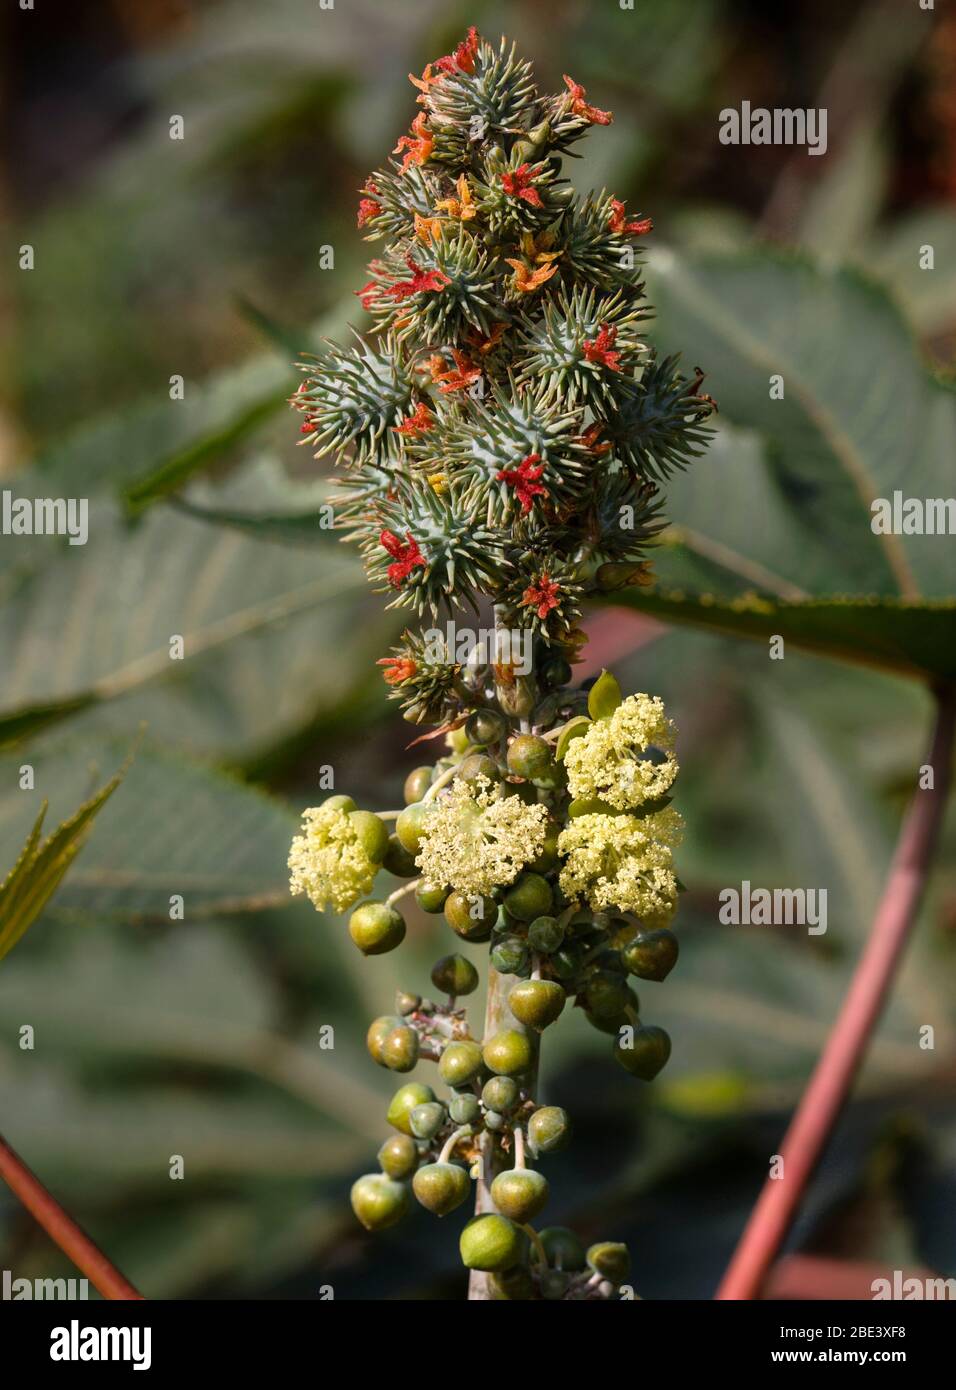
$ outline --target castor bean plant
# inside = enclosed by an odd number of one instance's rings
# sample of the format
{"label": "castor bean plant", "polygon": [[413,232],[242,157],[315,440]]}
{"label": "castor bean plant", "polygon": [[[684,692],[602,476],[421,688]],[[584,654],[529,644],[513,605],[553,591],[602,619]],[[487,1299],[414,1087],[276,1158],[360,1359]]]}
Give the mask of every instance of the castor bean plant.
{"label": "castor bean plant", "polygon": [[[547,1164],[571,1139],[569,1114],[538,1095],[542,1041],[572,1005],[581,1008],[625,1073],[650,1082],[669,1059],[670,1038],[644,1016],[634,983],[664,980],[679,956],[672,925],[681,889],[674,863],[683,823],[671,800],[677,774],[675,731],[659,697],[623,692],[607,670],[586,690],[573,677],[585,636],[579,624],[587,598],[648,581],[647,549],[661,528],[661,484],[704,451],[713,402],[673,358],[660,358],[642,335],[647,317],[637,242],[652,226],[608,192],[579,197],[562,175],[562,158],[589,129],[612,121],[569,76],[558,94],[540,95],[529,66],[504,39],[496,48],[471,29],[457,49],[412,78],[420,110],[386,166],[372,173],[361,192],[357,225],[383,246],[358,297],[375,324],[366,337],[301,364],[305,377],[293,399],[306,445],[338,466],[335,523],[359,546],[372,585],[418,622],[378,664],[408,723],[435,727],[442,754],[407,775],[404,810],[376,813],[339,794],[308,810],[289,857],[292,892],[349,917],[351,939],[366,956],[394,950],[405,937],[402,898],[445,920],[452,937],[423,995],[416,980],[367,1031],[371,1060],[398,1075],[376,1171],[354,1182],[351,1206],[372,1232],[394,1226],[416,1201],[439,1218],[473,1203],[459,1243],[473,1298],[594,1300],[618,1297],[629,1276],[629,1252],[617,1242],[584,1245],[569,1229],[542,1224],[548,1204]],[[455,939],[488,947],[487,1006],[483,1030],[465,1007],[482,982]],[[490,642],[462,642],[468,610],[494,612]],[[385,899],[371,896],[382,869],[406,881]]]}

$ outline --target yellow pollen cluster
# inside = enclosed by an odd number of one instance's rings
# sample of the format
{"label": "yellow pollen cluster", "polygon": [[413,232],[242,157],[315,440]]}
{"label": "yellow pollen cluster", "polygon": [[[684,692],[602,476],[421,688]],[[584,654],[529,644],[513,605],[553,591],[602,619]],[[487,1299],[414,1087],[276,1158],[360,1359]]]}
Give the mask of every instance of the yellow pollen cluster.
{"label": "yellow pollen cluster", "polygon": [[637,914],[647,927],[667,926],[676,909],[678,892],[672,850],[682,840],[683,820],[675,810],[668,808],[643,818],[626,815],[587,814],[571,820],[558,839],[558,851],[566,860],[560,876],[560,887],[569,900],[585,900],[593,910],[614,909]]}
{"label": "yellow pollen cluster", "polygon": [[[667,794],[678,772],[678,764],[674,755],[674,729],[660,698],[638,693],[625,699],[611,715],[593,723],[584,735],[572,741],[564,758],[572,798],[604,800],[619,811],[630,811]],[[657,762],[644,755],[651,746],[659,751]]]}
{"label": "yellow pollen cluster", "polygon": [[287,864],[291,871],[290,890],[293,895],[306,894],[318,911],[324,911],[330,903],[335,912],[342,913],[370,892],[379,866],[369,858],[354,824],[345,808],[325,806],[305,809],[303,816],[303,833],[293,839]]}
{"label": "yellow pollen cluster", "polygon": [[436,799],[424,821],[417,863],[427,884],[448,886],[470,897],[490,894],[495,888],[512,883],[524,865],[538,857],[544,845],[548,812],[544,805],[524,803],[518,796],[506,796],[485,777],[469,785],[459,780]]}

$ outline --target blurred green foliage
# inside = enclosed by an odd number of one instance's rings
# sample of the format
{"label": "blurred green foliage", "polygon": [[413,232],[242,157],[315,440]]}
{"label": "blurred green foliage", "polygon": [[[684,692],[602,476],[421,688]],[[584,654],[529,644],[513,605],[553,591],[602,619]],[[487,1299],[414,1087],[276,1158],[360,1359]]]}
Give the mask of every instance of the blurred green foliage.
{"label": "blurred green foliage", "polygon": [[[469,21],[518,40],[553,87],[568,68],[617,119],[573,172],[578,187],[607,186],[657,223],[647,275],[661,344],[687,344],[721,407],[721,431],[706,461],[672,484],[656,588],[633,605],[680,625],[662,629],[618,607],[595,615],[595,662],[610,643],[621,685],[662,694],[680,726],[686,849],[681,964],[653,1011],[676,1039],[668,1079],[640,1089],[605,1064],[606,1041],[576,1018],[547,1044],[546,1097],[576,1114],[573,1149],[550,1164],[554,1219],[629,1241],[644,1296],[709,1297],[837,1006],[876,904],[902,806],[914,786],[931,710],[925,681],[956,674],[951,538],[904,537],[888,547],[870,532],[866,495],[949,493],[956,431],[952,388],[941,380],[956,328],[956,222],[936,166],[956,137],[931,122],[944,27],[793,2],[771,27],[758,7],[721,0],[657,0],[647,5],[346,0],[322,14],[309,0],[219,0],[136,29],[125,4],[98,16],[119,56],[86,50],[66,91],[39,83],[43,31],[23,41],[35,83],[19,92],[21,119],[48,179],[13,170],[14,242],[37,247],[37,270],[16,276],[3,436],[18,443],[8,479],[21,495],[89,495],[90,544],[26,538],[0,546],[0,866],[13,865],[45,797],[54,823],[68,816],[122,759],[144,721],[144,742],[43,919],[0,969],[0,1129],[147,1296],[311,1296],[331,1282],[338,1297],[461,1297],[451,1232],[425,1220],[371,1241],[353,1225],[345,1194],[378,1135],[388,1082],[364,1054],[364,1029],[399,984],[418,990],[445,943],[433,919],[413,919],[402,957],[359,958],[339,921],[287,900],[285,856],[299,808],[313,801],[321,767],[367,805],[395,806],[415,755],[373,668],[400,625],[366,589],[358,563],[314,522],[326,490],[294,445],[292,352],[363,318],[350,290],[362,282],[354,190],[414,111],[405,73],[450,47]],[[953,1270],[955,1110],[952,1076],[956,820],[950,816],[933,892],[860,1084],[793,1236],[801,1247]],[[792,151],[719,147],[716,111],[743,98],[806,106],[836,73],[861,99],[833,106],[830,156],[808,172]],[[828,887],[827,936],[716,926],[716,892],[739,882]],[[58,1256],[11,1200],[0,1199],[1,1262],[21,1275],[56,1273]],[[87,82],[104,72],[126,114],[71,165],[68,115],[107,100]],[[786,660],[768,663],[767,636],[787,637]],[[917,269],[923,243],[936,246],[936,271]],[[936,1027],[935,1052],[916,1046],[923,1023]],[[169,1181],[170,1155],[185,1156],[185,1181]],[[335,247],[335,272],[318,270],[320,246]],[[335,1051],[318,1048],[320,1025],[335,1026]],[[170,895],[184,896],[185,921],[169,921]],[[35,767],[35,792],[18,790],[23,764]],[[784,373],[785,400],[768,397],[772,373]],[[174,113],[185,117],[185,141],[167,137]],[[918,140],[900,103],[926,117]],[[169,399],[171,375],[184,376],[184,400]],[[183,637],[185,660],[169,661],[171,636]],[[35,1050],[19,1048],[24,1023],[35,1028]]]}

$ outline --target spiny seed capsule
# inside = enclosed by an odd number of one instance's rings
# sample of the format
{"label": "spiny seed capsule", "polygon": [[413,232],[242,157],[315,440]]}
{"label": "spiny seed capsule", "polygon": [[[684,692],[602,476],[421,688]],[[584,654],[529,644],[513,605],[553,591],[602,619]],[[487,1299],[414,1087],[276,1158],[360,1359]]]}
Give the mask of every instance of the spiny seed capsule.
{"label": "spiny seed capsule", "polygon": [[462,1092],[451,1097],[448,1103],[449,1116],[456,1125],[473,1124],[478,1119],[480,1112],[478,1097],[470,1092]]}
{"label": "spiny seed capsule", "polygon": [[389,832],[384,822],[372,812],[363,810],[355,810],[350,813],[349,819],[368,858],[374,863],[381,863],[387,849],[389,838]]}
{"label": "spiny seed capsule", "polygon": [[490,1272],[508,1269],[517,1263],[521,1252],[520,1232],[512,1222],[501,1215],[489,1213],[474,1217],[465,1227],[460,1238],[460,1252],[462,1261],[467,1268]]}
{"label": "spiny seed capsule", "polygon": [[398,1182],[383,1173],[376,1173],[360,1177],[353,1185],[351,1191],[351,1204],[356,1217],[368,1231],[384,1230],[396,1224],[408,1210],[408,1188],[404,1183]]}
{"label": "spiny seed capsule", "polygon": [[435,989],[452,996],[464,996],[473,992],[479,984],[479,975],[475,966],[466,958],[459,954],[452,954],[443,957],[433,965],[430,978]]}
{"label": "spiny seed capsule", "polygon": [[413,1136],[417,1139],[425,1141],[431,1140],[441,1128],[445,1121],[445,1106],[440,1102],[427,1102],[415,1107],[410,1114],[409,1123]]}
{"label": "spiny seed capsule", "polygon": [[487,746],[497,742],[504,737],[508,728],[507,720],[498,712],[491,710],[479,710],[470,716],[464,727],[469,741],[472,745]]}
{"label": "spiny seed capsule", "polygon": [[482,1068],[483,1060],[481,1047],[474,1041],[462,1040],[450,1042],[444,1049],[439,1060],[438,1069],[442,1078],[449,1086],[464,1086],[478,1075]]}
{"label": "spiny seed capsule", "polygon": [[573,1272],[582,1271],[586,1266],[586,1251],[584,1245],[575,1233],[568,1228],[556,1226],[542,1229],[539,1233],[539,1238],[548,1257],[549,1263],[555,1269]]}
{"label": "spiny seed capsule", "polygon": [[472,754],[462,760],[458,770],[458,777],[467,784],[483,779],[493,782],[499,781],[501,777],[501,770],[494,759],[484,754]]}
{"label": "spiny seed capsule", "polygon": [[387,1176],[396,1180],[405,1179],[417,1169],[419,1158],[418,1149],[414,1139],[404,1134],[397,1134],[385,1139],[378,1152],[377,1157],[380,1166]]}
{"label": "spiny seed capsule", "polygon": [[667,1062],[671,1051],[671,1040],[665,1030],[654,1025],[635,1029],[629,1046],[619,1037],[613,1046],[615,1059],[631,1074],[647,1081],[653,1080]]}
{"label": "spiny seed capsule", "polygon": [[535,1156],[559,1151],[567,1145],[571,1132],[570,1119],[566,1110],[556,1106],[545,1106],[538,1108],[530,1118],[527,1125],[529,1145]]}
{"label": "spiny seed capsule", "polygon": [[526,943],[517,936],[505,936],[498,940],[491,949],[490,958],[493,968],[502,974],[519,975],[527,969],[529,961],[529,952]]}
{"label": "spiny seed capsule", "polygon": [[402,1026],[402,1019],[397,1016],[382,1016],[374,1020],[367,1031],[366,1040],[367,1050],[374,1061],[379,1065],[385,1067],[385,1063],[382,1054],[382,1045],[386,1037],[396,1028]]}
{"label": "spiny seed capsule", "polygon": [[588,1266],[596,1273],[611,1281],[615,1285],[622,1283],[629,1274],[631,1265],[629,1253],[625,1244],[613,1242],[599,1242],[588,1247],[586,1259]]}
{"label": "spiny seed capsule", "polygon": [[444,914],[447,922],[458,935],[467,941],[480,942],[488,939],[498,916],[498,906],[492,898],[479,896],[470,897],[457,891],[450,894],[444,905]]}
{"label": "spiny seed capsule", "polygon": [[414,857],[404,847],[398,839],[397,835],[393,834],[389,838],[389,842],[382,863],[383,868],[389,873],[396,877],[403,878],[413,878],[419,873]]}
{"label": "spiny seed capsule", "polygon": [[404,1134],[411,1136],[411,1131],[409,1119],[412,1110],[417,1106],[436,1099],[435,1094],[431,1087],[420,1083],[406,1083],[394,1094],[388,1108],[386,1116],[388,1123]]}
{"label": "spiny seed capsule", "polygon": [[418,1062],[420,1046],[419,1036],[416,1030],[406,1025],[402,1025],[388,1033],[382,1042],[381,1049],[383,1063],[388,1069],[399,1072],[407,1072],[412,1070]]}
{"label": "spiny seed capsule", "polygon": [[520,1093],[520,1089],[517,1083],[511,1076],[494,1076],[485,1084],[482,1090],[481,1099],[484,1105],[490,1110],[504,1114],[510,1111],[516,1104]]}
{"label": "spiny seed capsule", "polygon": [[428,914],[436,914],[442,911],[450,890],[446,887],[437,887],[423,884],[416,890],[415,899],[419,907]]}
{"label": "spiny seed capsule", "polygon": [[398,817],[395,824],[395,833],[401,845],[411,856],[418,855],[424,821],[430,810],[430,804],[419,800],[405,807]]}
{"label": "spiny seed capsule", "polygon": [[482,1051],[482,1057],[489,1070],[498,1075],[520,1075],[530,1067],[534,1055],[531,1041],[524,1035],[514,1030],[507,1029],[498,1032],[485,1042]]}
{"label": "spiny seed capsule", "polygon": [[622,952],[623,962],[629,971],[640,978],[655,981],[663,981],[677,962],[679,951],[678,938],[666,928],[653,931],[640,931]]}
{"label": "spiny seed capsule", "polygon": [[563,987],[555,981],[529,979],[515,984],[508,997],[508,1006],[515,1018],[521,1023],[540,1031],[555,1021],[564,1009],[566,996]]}
{"label": "spiny seed capsule", "polygon": [[537,953],[548,954],[558,949],[562,943],[565,934],[564,927],[552,916],[547,915],[539,917],[532,921],[528,929],[528,946]]}
{"label": "spiny seed capsule", "polygon": [[418,1201],[435,1215],[444,1216],[458,1207],[468,1198],[471,1185],[468,1174],[464,1168],[450,1162],[437,1162],[420,1167],[413,1178],[413,1190]]}
{"label": "spiny seed capsule", "polygon": [[551,886],[544,877],[537,873],[524,872],[504,896],[504,906],[511,915],[525,922],[529,922],[542,915],[548,914],[552,905],[553,898]]}
{"label": "spiny seed capsule", "polygon": [[422,765],[409,772],[404,783],[403,794],[406,805],[410,805],[420,801],[428,789],[433,779],[433,767]]}
{"label": "spiny seed capsule", "polygon": [[358,907],[351,915],[349,922],[349,932],[353,941],[366,956],[385,953],[397,947],[404,938],[406,929],[404,918],[394,907],[384,902],[367,902]]}
{"label": "spiny seed capsule", "polygon": [[498,1174],[491,1185],[490,1194],[498,1212],[521,1225],[527,1223],[541,1211],[547,1202],[549,1186],[543,1175],[532,1169],[512,1169]]}

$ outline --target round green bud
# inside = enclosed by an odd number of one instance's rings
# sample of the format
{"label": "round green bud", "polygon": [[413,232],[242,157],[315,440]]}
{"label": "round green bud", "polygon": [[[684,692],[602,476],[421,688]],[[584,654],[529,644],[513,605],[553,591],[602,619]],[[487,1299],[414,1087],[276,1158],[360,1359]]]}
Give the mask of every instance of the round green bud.
{"label": "round green bud", "polygon": [[472,754],[463,759],[458,770],[458,777],[466,783],[473,783],[483,778],[493,783],[498,782],[501,778],[501,770],[494,759],[485,754]]}
{"label": "round green bud", "polygon": [[520,734],[510,743],[507,755],[507,765],[511,774],[536,783],[543,777],[547,778],[553,771],[555,763],[554,756],[550,746],[543,738],[532,734]]}
{"label": "round green bud", "polygon": [[[629,1014],[623,1012],[606,1018],[601,1018],[585,1011],[585,1017],[590,1025],[599,1031],[609,1035],[619,1035],[622,1028],[633,1026]],[[633,995],[633,1002],[631,1006],[636,1012],[638,1008],[637,996]]]}
{"label": "round green bud", "polygon": [[529,1144],[534,1155],[558,1152],[565,1147],[569,1141],[571,1130],[569,1115],[563,1108],[555,1106],[544,1106],[536,1110],[529,1119],[527,1128]]}
{"label": "round green bud", "polygon": [[548,914],[552,906],[553,898],[551,886],[543,876],[533,872],[523,872],[504,897],[504,904],[508,912],[523,921],[529,922],[542,915]]}
{"label": "round green bud", "polygon": [[391,834],[381,866],[389,873],[396,877],[403,878],[410,878],[416,876],[419,872],[414,857],[403,846],[396,835]]}
{"label": "round green bud", "polygon": [[626,978],[617,973],[604,970],[597,970],[588,977],[583,994],[583,1006],[587,1012],[599,1018],[608,1018],[617,1016],[625,1010],[629,1002],[629,989]]}
{"label": "round green bud", "polygon": [[555,981],[529,979],[519,982],[512,987],[508,997],[508,1006],[515,1018],[524,1025],[540,1031],[555,1021],[564,1008],[566,996],[563,987]]}
{"label": "round green bud", "polygon": [[519,1264],[510,1269],[489,1276],[488,1286],[494,1300],[499,1301],[528,1301],[533,1299],[535,1287],[533,1278],[527,1266]]}
{"label": "round green bud", "polygon": [[549,969],[560,979],[569,979],[577,973],[580,963],[580,956],[577,950],[568,946],[563,946],[550,955],[549,962]]}
{"label": "round green bud", "polygon": [[450,894],[444,905],[444,914],[447,922],[462,939],[475,942],[480,942],[488,939],[498,916],[498,905],[492,898],[483,896],[471,897],[457,891]]}
{"label": "round green bud", "polygon": [[442,912],[450,890],[446,887],[436,887],[422,884],[416,891],[415,899],[419,907],[428,914],[436,914]]}
{"label": "round green bud", "polygon": [[570,1272],[583,1271],[587,1264],[585,1247],[576,1234],[568,1228],[555,1226],[542,1229],[538,1234],[548,1257],[549,1263],[553,1268]]}
{"label": "round green bud", "polygon": [[452,1095],[448,1103],[449,1116],[456,1125],[472,1124],[479,1118],[480,1112],[478,1097],[470,1092],[465,1091]]}
{"label": "round green bud", "polygon": [[534,1054],[531,1042],[525,1035],[514,1030],[506,1029],[495,1034],[485,1042],[482,1051],[483,1060],[488,1069],[497,1075],[519,1075],[528,1070],[532,1062]]}
{"label": "round green bud", "polygon": [[356,809],[356,803],[350,796],[338,794],[329,797],[322,804],[322,809],[339,810],[350,813]]}
{"label": "round green bud", "polygon": [[384,822],[372,812],[363,810],[355,810],[350,813],[349,819],[358,836],[361,845],[368,858],[374,863],[381,863],[386,853],[389,840],[389,831]]}
{"label": "round green bud", "polygon": [[408,1072],[414,1068],[419,1058],[420,1040],[416,1030],[405,1024],[392,1030],[382,1041],[381,1050],[383,1063],[388,1069],[399,1072]]}
{"label": "round green bud", "polygon": [[443,1103],[436,1101],[424,1103],[414,1108],[409,1115],[409,1123],[413,1136],[417,1139],[425,1141],[431,1140],[441,1128],[445,1121],[446,1112]]}
{"label": "round green bud", "polygon": [[608,1280],[615,1285],[619,1285],[627,1279],[631,1267],[630,1256],[625,1244],[613,1242],[599,1242],[588,1247],[586,1258],[588,1267]]}
{"label": "round green bud", "polygon": [[381,1066],[385,1066],[382,1053],[382,1046],[387,1036],[396,1028],[402,1026],[402,1018],[394,1015],[386,1015],[375,1019],[368,1028],[366,1039],[367,1050],[374,1061]]}
{"label": "round green bud", "polygon": [[482,1051],[477,1042],[466,1040],[449,1042],[442,1052],[437,1069],[447,1085],[458,1087],[466,1085],[478,1075],[482,1068]]}
{"label": "round green bud", "polygon": [[414,1175],[412,1186],[416,1197],[423,1206],[435,1215],[444,1216],[457,1208],[468,1198],[471,1188],[471,1181],[466,1170],[456,1164],[445,1162],[438,1162],[421,1166]]}
{"label": "round green bud", "polygon": [[493,710],[477,710],[470,716],[464,727],[470,744],[484,747],[496,743],[504,737],[508,729],[508,722],[501,714]]}
{"label": "round green bud", "polygon": [[404,802],[409,805],[420,802],[433,781],[433,768],[429,766],[419,766],[409,772],[405,779],[403,790]]}
{"label": "round green bud", "polygon": [[405,1135],[411,1136],[410,1117],[411,1112],[416,1106],[436,1100],[435,1094],[431,1087],[420,1083],[406,1083],[394,1094],[388,1108],[386,1116],[388,1123]]}
{"label": "round green bud", "polygon": [[679,950],[678,938],[666,928],[652,931],[640,931],[622,951],[623,962],[629,972],[640,978],[655,981],[663,981],[677,962]]}
{"label": "round green bud", "polygon": [[539,672],[539,681],[544,689],[553,690],[565,686],[571,681],[573,674],[572,668],[565,658],[556,655],[550,657],[542,663]]}
{"label": "round green bud", "polygon": [[547,1201],[549,1186],[543,1175],[532,1169],[511,1169],[498,1174],[492,1182],[490,1195],[498,1211],[521,1226],[530,1221],[543,1209]]}
{"label": "round green bud", "polygon": [[352,913],[349,920],[349,932],[352,939],[364,955],[379,955],[396,948],[404,938],[406,930],[404,918],[394,907],[384,902],[371,901],[363,904]]}
{"label": "round green bud", "polygon": [[470,745],[470,742],[464,727],[460,727],[449,732],[446,737],[449,746],[452,752],[460,755],[464,753]]}
{"label": "round green bud", "polygon": [[671,1039],[664,1029],[656,1026],[635,1028],[631,1045],[626,1046],[619,1035],[614,1045],[614,1056],[621,1066],[632,1075],[647,1081],[653,1080],[666,1064],[671,1052]]}
{"label": "round green bud", "polygon": [[420,1007],[422,1000],[420,995],[410,993],[405,991],[400,990],[396,992],[395,1004],[398,1014],[404,1017],[413,1013]]}
{"label": "round green bud", "polygon": [[538,800],[536,787],[530,782],[524,781],[519,783],[507,782],[503,783],[503,795],[508,796],[516,796],[526,804],[537,804]]}
{"label": "round green bud", "polygon": [[508,1126],[508,1121],[505,1115],[497,1111],[489,1110],[485,1112],[484,1119],[485,1126],[489,1131],[498,1132],[504,1131]]}
{"label": "round green bud", "polygon": [[489,1213],[474,1217],[465,1227],[460,1238],[460,1252],[462,1261],[467,1268],[490,1272],[508,1269],[518,1262],[521,1248],[520,1233],[511,1221],[500,1215]]}
{"label": "round green bud", "polygon": [[398,1180],[405,1179],[417,1169],[419,1158],[418,1148],[413,1138],[404,1134],[397,1134],[385,1139],[377,1154],[379,1165],[388,1177]]}
{"label": "round green bud", "polygon": [[520,1089],[517,1082],[510,1076],[501,1075],[492,1077],[484,1086],[482,1090],[481,1100],[488,1109],[503,1114],[513,1109],[518,1100],[520,1093]]}
{"label": "round green bud", "polygon": [[531,950],[537,953],[548,954],[558,949],[563,942],[565,933],[564,928],[553,916],[545,915],[539,917],[532,921],[528,929],[528,944]]}
{"label": "round green bud", "polygon": [[405,807],[396,820],[395,832],[401,845],[411,856],[418,855],[424,820],[430,810],[430,804],[419,800]]}
{"label": "round green bud", "polygon": [[430,978],[435,989],[455,997],[469,995],[478,987],[479,975],[475,966],[466,958],[459,954],[452,954],[443,957],[433,965]]}
{"label": "round green bud", "polygon": [[539,874],[546,874],[558,867],[560,860],[557,845],[563,827],[557,821],[549,820],[546,825],[545,836],[543,846],[536,859],[530,862],[528,868]]}
{"label": "round green bud", "polygon": [[351,1187],[351,1206],[358,1220],[369,1231],[384,1230],[396,1224],[408,1209],[408,1189],[406,1185],[391,1178],[383,1172],[361,1176]]}
{"label": "round green bud", "polygon": [[570,1284],[570,1275],[561,1271],[548,1269],[541,1274],[539,1280],[539,1288],[542,1299],[554,1301],[563,1299]]}
{"label": "round green bud", "polygon": [[505,936],[496,941],[490,952],[490,958],[493,968],[503,975],[519,975],[527,969],[529,960],[529,952],[526,943],[518,936]]}

